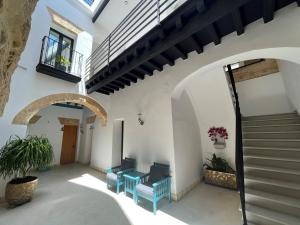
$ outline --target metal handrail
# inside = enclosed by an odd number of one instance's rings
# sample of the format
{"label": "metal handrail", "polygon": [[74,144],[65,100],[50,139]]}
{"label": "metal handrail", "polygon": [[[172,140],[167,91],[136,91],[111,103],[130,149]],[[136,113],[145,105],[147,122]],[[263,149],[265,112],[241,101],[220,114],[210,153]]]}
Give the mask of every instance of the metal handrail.
{"label": "metal handrail", "polygon": [[[82,68],[83,54],[82,54],[65,44],[49,37],[48,36],[44,36],[42,40],[42,45],[39,63],[55,68],[55,69],[81,77],[82,73]],[[64,50],[69,49],[66,51]]]}
{"label": "metal handrail", "polygon": [[226,65],[231,84],[235,101],[236,123],[236,135],[235,139],[236,143],[235,150],[235,160],[236,168],[237,186],[239,191],[241,207],[242,217],[243,221],[243,225],[248,225],[246,211],[245,193],[244,172],[243,150],[242,118],[237,90],[236,89],[234,77],[232,70],[231,65]]}
{"label": "metal handrail", "polygon": [[93,52],[86,60],[85,77],[86,80],[94,75],[103,68],[110,65],[111,61],[119,55],[136,42],[139,38],[143,36],[153,28],[161,23],[173,10],[172,9],[168,15],[168,10],[177,3],[187,1],[185,0],[141,0],[125,18],[121,22],[104,40]]}

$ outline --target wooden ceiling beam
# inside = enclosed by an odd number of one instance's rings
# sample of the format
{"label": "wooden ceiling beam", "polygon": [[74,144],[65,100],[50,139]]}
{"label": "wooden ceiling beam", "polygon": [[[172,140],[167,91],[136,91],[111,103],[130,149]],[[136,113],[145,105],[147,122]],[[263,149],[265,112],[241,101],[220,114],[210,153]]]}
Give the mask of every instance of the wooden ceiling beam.
{"label": "wooden ceiling beam", "polygon": [[241,10],[237,9],[233,11],[231,15],[232,16],[232,20],[235,27],[235,29],[237,33],[237,35],[240,35],[244,33],[244,27],[240,11]]}
{"label": "wooden ceiling beam", "polygon": [[187,59],[188,56],[187,53],[184,52],[180,46],[176,45],[175,46],[174,44],[173,49],[175,49],[175,51],[179,54],[182,59]]}
{"label": "wooden ceiling beam", "polygon": [[118,78],[117,81],[119,81],[127,86],[130,86],[131,85],[130,81],[127,80],[122,77]]}
{"label": "wooden ceiling beam", "polygon": [[267,23],[273,20],[274,16],[275,6],[275,2],[276,4],[275,0],[264,0],[263,3],[263,17],[264,23]]}
{"label": "wooden ceiling beam", "polygon": [[129,80],[131,82],[136,83],[137,81],[137,77],[135,76],[133,76],[129,74],[126,74],[122,77],[125,79]]}
{"label": "wooden ceiling beam", "polygon": [[162,66],[157,64],[157,63],[152,60],[148,60],[146,63],[151,66],[153,70],[155,69],[159,71],[162,71],[163,69],[163,67]]}
{"label": "wooden ceiling beam", "polygon": [[173,60],[164,53],[160,53],[160,55],[167,63],[168,64],[171,66],[175,65],[174,64],[174,60]]}
{"label": "wooden ceiling beam", "polygon": [[203,52],[203,47],[202,45],[196,36],[197,35],[192,35],[190,39],[192,44],[193,44],[194,47],[197,53],[199,54]]}
{"label": "wooden ceiling beam", "polygon": [[207,29],[208,29],[208,32],[211,38],[215,45],[217,45],[221,43],[221,39],[218,33],[215,25],[214,24],[213,22],[211,25],[209,25]]}

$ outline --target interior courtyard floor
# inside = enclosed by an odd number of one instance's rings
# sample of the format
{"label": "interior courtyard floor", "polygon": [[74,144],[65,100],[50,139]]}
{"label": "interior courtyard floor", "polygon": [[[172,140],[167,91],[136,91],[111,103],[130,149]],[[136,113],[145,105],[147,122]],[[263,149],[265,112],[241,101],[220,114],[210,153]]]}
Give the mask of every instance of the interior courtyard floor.
{"label": "interior courtyard floor", "polygon": [[125,196],[123,192],[118,195],[111,190],[107,190],[104,175],[86,166],[78,164],[74,164],[54,168],[49,171],[36,174],[39,178],[39,185],[32,201],[28,203],[15,208],[8,209],[4,204],[0,205],[0,225],[106,225],[124,225],[128,224],[139,225],[145,224],[196,225],[237,225],[241,224],[241,216],[239,212],[239,196],[237,192],[201,183],[178,202],[172,202],[169,204],[168,200],[161,201],[158,207],[157,215],[152,214],[151,202],[141,201],[138,207],[130,197]]}

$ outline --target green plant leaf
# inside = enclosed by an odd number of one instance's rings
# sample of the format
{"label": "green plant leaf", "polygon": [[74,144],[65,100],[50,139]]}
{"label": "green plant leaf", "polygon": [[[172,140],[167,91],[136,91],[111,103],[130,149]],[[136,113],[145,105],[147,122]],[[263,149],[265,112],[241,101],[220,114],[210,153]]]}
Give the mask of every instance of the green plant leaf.
{"label": "green plant leaf", "polygon": [[17,137],[11,137],[6,143],[0,150],[0,174],[3,178],[12,177],[24,177],[28,175],[31,170],[40,167],[48,166],[53,160],[53,149],[48,139],[43,137],[32,136],[22,139],[16,136]]}

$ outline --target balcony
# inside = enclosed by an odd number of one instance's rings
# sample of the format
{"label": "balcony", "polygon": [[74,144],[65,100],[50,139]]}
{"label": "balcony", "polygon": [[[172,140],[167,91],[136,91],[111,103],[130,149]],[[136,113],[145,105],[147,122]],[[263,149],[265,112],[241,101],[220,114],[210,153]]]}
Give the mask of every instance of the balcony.
{"label": "balcony", "polygon": [[134,83],[139,79],[143,80],[145,76],[152,76],[155,70],[162,71],[166,64],[173,66],[178,58],[187,59],[190,52],[195,51],[200,55],[204,50],[204,46],[213,43],[216,45],[221,44],[222,38],[230,33],[235,32],[239,35],[243,34],[247,25],[261,18],[266,23],[272,21],[276,11],[296,1],[294,0],[273,0],[269,1],[253,0],[238,0],[234,1],[222,0],[188,0],[184,1],[176,0],[141,0],[137,5],[97,48],[88,59],[86,63],[86,70],[85,79],[87,92],[91,93],[95,91],[104,94],[109,95]]}
{"label": "balcony", "polygon": [[56,40],[49,37],[45,36],[42,41],[42,46],[39,63],[36,67],[36,71],[44,74],[70,82],[77,83],[81,81],[81,75],[83,55],[72,48],[72,44],[65,42],[59,42]]}

